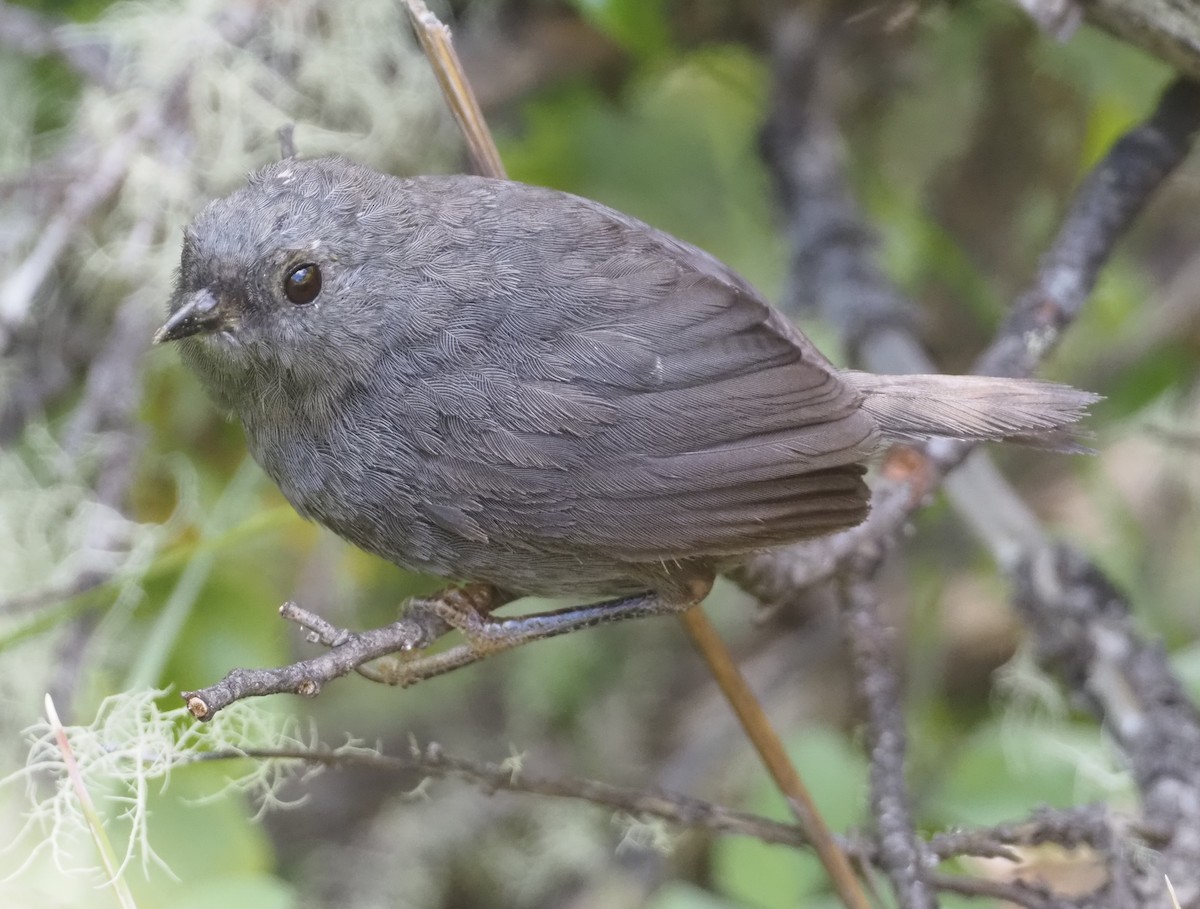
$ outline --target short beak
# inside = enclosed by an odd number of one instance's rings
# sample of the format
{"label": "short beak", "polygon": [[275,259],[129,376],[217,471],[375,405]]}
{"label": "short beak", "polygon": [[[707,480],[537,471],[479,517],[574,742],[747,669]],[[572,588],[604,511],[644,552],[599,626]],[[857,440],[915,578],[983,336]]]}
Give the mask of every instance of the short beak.
{"label": "short beak", "polygon": [[154,335],[153,343],[157,344],[177,340],[200,333],[217,331],[228,325],[218,299],[208,288],[196,292],[171,314],[167,321]]}

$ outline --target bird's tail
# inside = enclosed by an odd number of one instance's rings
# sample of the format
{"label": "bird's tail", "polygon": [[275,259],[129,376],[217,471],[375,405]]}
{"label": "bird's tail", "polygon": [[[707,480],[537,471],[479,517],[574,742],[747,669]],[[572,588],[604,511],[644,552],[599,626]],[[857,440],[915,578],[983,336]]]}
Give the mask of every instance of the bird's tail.
{"label": "bird's tail", "polygon": [[938,436],[973,441],[1008,440],[1045,448],[1068,451],[1086,450],[1080,443],[1080,434],[1071,428],[1086,415],[1088,406],[1100,400],[1100,396],[1068,386],[1039,380],[970,376],[932,375],[880,375],[848,370],[840,375],[863,394],[863,409],[874,417],[887,441],[910,441]]}

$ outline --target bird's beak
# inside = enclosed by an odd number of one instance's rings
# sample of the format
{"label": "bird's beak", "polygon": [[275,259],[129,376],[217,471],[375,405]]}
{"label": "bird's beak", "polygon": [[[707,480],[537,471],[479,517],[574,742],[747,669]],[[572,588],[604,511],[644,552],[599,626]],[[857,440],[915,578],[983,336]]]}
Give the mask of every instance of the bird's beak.
{"label": "bird's beak", "polygon": [[201,289],[185,299],[183,303],[173,311],[166,322],[156,333],[153,338],[153,343],[157,344],[177,340],[200,333],[213,332],[229,326],[217,296],[207,289]]}

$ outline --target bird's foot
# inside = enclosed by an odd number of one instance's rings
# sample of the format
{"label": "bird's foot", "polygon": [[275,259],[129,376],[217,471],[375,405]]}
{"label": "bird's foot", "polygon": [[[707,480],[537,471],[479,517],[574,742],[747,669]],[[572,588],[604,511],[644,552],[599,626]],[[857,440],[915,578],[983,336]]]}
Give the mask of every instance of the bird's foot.
{"label": "bird's foot", "polygon": [[407,652],[424,649],[451,630],[459,630],[470,639],[472,630],[489,622],[486,615],[512,599],[490,584],[470,584],[462,587],[448,588],[431,597],[408,600],[402,622],[412,625],[413,634],[402,649]]}

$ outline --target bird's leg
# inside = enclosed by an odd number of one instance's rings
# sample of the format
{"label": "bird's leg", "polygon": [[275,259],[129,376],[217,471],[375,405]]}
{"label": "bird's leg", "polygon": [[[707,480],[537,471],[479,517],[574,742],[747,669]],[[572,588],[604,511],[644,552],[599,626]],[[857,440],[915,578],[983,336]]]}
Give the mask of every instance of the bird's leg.
{"label": "bird's leg", "polygon": [[690,572],[674,580],[668,589],[598,603],[518,616],[498,618],[487,615],[500,604],[491,605],[490,609],[479,609],[475,601],[467,597],[440,597],[426,602],[422,607],[431,609],[438,619],[461,632],[477,658],[537,640],[557,636],[601,624],[648,616],[677,614],[699,603],[711,589],[713,578],[710,572]]}
{"label": "bird's leg", "polygon": [[597,625],[634,618],[677,613],[689,607],[691,602],[666,600],[654,592],[598,603],[512,617],[496,618],[444,602],[433,604],[438,618],[462,633],[470,650],[479,658],[537,640],[557,636]]}
{"label": "bird's leg", "polygon": [[[599,603],[519,616],[495,618],[487,614],[512,599],[496,589],[480,585],[443,592],[435,597],[410,602],[406,619],[421,622],[430,635],[393,660],[381,672],[382,680],[390,684],[405,686],[463,667],[496,653],[536,641],[607,623],[650,616],[678,614],[701,602],[710,590],[714,579],[711,573],[695,572],[679,578],[667,589]],[[464,643],[439,652],[416,652],[451,628],[459,630],[465,638]]]}

